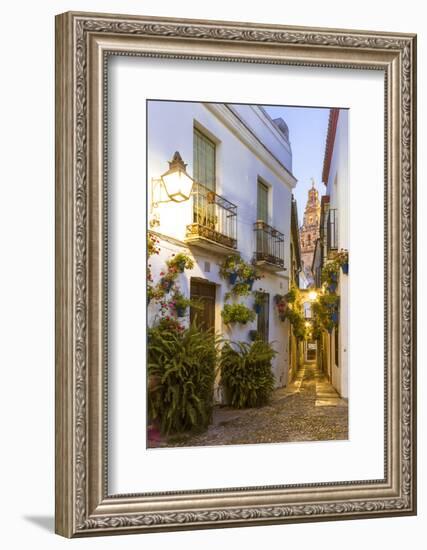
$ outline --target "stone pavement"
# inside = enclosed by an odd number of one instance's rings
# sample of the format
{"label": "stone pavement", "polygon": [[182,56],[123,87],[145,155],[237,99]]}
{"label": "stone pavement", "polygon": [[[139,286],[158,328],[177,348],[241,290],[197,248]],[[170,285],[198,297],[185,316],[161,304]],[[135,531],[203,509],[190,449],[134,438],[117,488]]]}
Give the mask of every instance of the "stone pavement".
{"label": "stone pavement", "polygon": [[214,410],[213,421],[207,431],[201,434],[173,436],[166,441],[161,442],[159,446],[210,446],[234,444],[333,440],[348,440],[348,402],[340,397],[324,375],[317,368],[315,363],[307,362],[299,371],[295,379],[288,387],[275,390],[271,404],[261,408],[238,410],[223,406],[216,406]]}

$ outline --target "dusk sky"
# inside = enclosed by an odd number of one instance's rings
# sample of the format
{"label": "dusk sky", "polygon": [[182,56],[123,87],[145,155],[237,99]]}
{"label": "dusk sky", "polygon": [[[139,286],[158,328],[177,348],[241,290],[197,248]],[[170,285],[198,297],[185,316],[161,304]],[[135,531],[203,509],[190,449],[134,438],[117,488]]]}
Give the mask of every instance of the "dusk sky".
{"label": "dusk sky", "polygon": [[315,186],[321,196],[325,191],[325,187],[321,180],[329,113],[329,108],[281,107],[263,106],[272,119],[280,117],[288,124],[293,160],[293,173],[298,182],[294,190],[294,194],[298,207],[299,225],[302,224],[308,190],[311,186],[311,178],[314,178]]}

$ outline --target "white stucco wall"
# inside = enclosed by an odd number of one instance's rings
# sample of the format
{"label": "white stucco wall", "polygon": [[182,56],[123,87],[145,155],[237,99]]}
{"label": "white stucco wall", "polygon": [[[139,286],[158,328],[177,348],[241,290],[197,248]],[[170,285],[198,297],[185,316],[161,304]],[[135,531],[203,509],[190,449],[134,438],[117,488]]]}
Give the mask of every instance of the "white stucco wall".
{"label": "white stucco wall", "polygon": [[[351,215],[349,205],[348,151],[348,125],[349,111],[341,109],[339,114],[327,188],[326,192],[330,198],[330,208],[338,209],[338,248],[348,249],[351,255],[349,239],[349,216]],[[330,355],[332,383],[343,397],[348,397],[349,343],[348,337],[349,331],[348,321],[349,317],[349,278],[351,274],[351,269],[348,276],[340,274],[338,291],[341,301],[339,348],[339,367],[335,366],[334,355],[334,339],[332,335]]]}
{"label": "white stucco wall", "polygon": [[[256,320],[244,326],[234,324],[231,329],[223,324],[221,314],[224,293],[230,290],[228,283],[219,277],[218,270],[223,257],[195,247],[187,248],[183,243],[186,225],[192,222],[192,200],[177,204],[170,202],[151,208],[151,181],[166,171],[174,152],[178,150],[187,166],[188,174],[193,175],[193,127],[197,126],[216,143],[216,192],[237,206],[237,228],[238,250],[246,261],[251,261],[255,248],[253,225],[256,220],[257,204],[257,182],[259,178],[269,187],[269,224],[284,234],[285,242],[285,266],[287,270],[277,273],[261,272],[266,276],[255,283],[254,290],[261,288],[270,294],[269,337],[278,353],[273,363],[273,368],[277,387],[287,383],[288,361],[288,323],[281,323],[276,313],[273,298],[276,293],[287,293],[290,252],[290,219],[292,188],[296,182],[290,173],[291,165],[291,154],[289,145],[277,130],[269,118],[260,110],[231,106],[185,102],[153,102],[148,105],[148,219],[155,217],[159,224],[152,228],[156,233],[172,238],[161,242],[161,255],[150,258],[155,281],[170,254],[183,249],[195,258],[195,268],[180,276],[179,281],[182,291],[188,295],[190,277],[200,277],[217,284],[215,327],[229,339],[248,341],[249,330],[256,329]],[[149,304],[149,323],[153,322],[157,313],[156,306]],[[253,295],[238,300],[252,307]],[[274,151],[274,155],[261,145],[262,140],[270,143],[269,149]],[[210,272],[205,272],[205,262],[209,262]],[[232,113],[234,108],[239,111],[239,119]]]}

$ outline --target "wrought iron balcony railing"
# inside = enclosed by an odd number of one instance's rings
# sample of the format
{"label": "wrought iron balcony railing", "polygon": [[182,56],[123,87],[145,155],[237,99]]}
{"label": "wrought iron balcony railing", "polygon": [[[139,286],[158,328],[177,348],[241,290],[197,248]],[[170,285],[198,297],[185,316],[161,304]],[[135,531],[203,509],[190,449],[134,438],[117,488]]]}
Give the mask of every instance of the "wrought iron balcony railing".
{"label": "wrought iron balcony railing", "polygon": [[256,249],[254,255],[255,262],[260,263],[267,263],[279,269],[284,269],[284,235],[274,228],[262,221],[258,220],[254,225],[254,229],[256,242]]}
{"label": "wrought iron balcony railing", "polygon": [[338,250],[338,213],[337,209],[330,209],[328,213],[327,234],[327,248],[328,252]]}
{"label": "wrought iron balcony railing", "polygon": [[201,237],[230,248],[237,249],[237,206],[227,200],[199,183],[194,183],[192,192],[193,204],[193,223],[186,226],[186,239],[193,240]]}

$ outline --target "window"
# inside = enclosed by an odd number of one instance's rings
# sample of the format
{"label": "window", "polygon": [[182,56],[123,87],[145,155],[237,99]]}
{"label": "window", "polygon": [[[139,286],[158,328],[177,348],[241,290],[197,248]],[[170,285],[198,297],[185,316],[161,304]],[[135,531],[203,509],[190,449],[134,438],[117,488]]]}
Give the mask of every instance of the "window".
{"label": "window", "polygon": [[201,184],[211,191],[215,191],[216,187],[216,172],[215,168],[216,160],[216,146],[214,142],[208,138],[196,128],[194,128],[193,157],[193,177],[196,182]]}
{"label": "window", "polygon": [[269,336],[269,293],[263,293],[261,307],[257,317],[257,331],[259,336],[264,342],[268,342]]}
{"label": "window", "polygon": [[268,222],[268,186],[262,182],[258,180],[257,201],[257,220],[260,220],[266,223]]}

